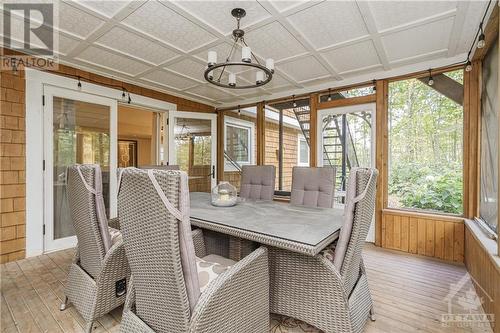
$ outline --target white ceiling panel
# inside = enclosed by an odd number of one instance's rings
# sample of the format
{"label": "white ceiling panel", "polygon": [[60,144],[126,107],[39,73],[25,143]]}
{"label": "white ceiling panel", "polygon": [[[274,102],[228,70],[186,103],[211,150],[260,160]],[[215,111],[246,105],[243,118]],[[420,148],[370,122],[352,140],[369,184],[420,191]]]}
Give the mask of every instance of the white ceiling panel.
{"label": "white ceiling panel", "polygon": [[368,34],[366,26],[355,2],[353,1],[324,1],[288,17],[288,19],[301,33],[301,34],[317,48],[321,48],[363,36]]}
{"label": "white ceiling panel", "polygon": [[192,87],[198,84],[197,82],[181,76],[168,72],[162,70],[158,70],[143,76],[141,79],[159,84],[173,88],[177,90],[182,90],[187,88]]}
{"label": "white ceiling panel", "polygon": [[478,22],[480,22],[486,8],[487,4],[485,1],[473,1],[469,3],[469,4],[467,13],[465,17],[465,21],[461,33],[456,53],[468,52],[470,46],[475,35]]}
{"label": "white ceiling panel", "polygon": [[85,0],[77,0],[77,2],[84,6],[93,10],[103,15],[108,17],[112,17],[120,10],[127,5],[131,1],[109,0],[105,1]]}
{"label": "white ceiling panel", "polygon": [[184,51],[188,51],[207,43],[216,39],[216,37],[198,25],[192,22],[176,12],[156,1],[150,1],[139,8],[126,18],[123,22],[129,26],[151,35],[174,46],[179,48]]}
{"label": "white ceiling panel", "polygon": [[245,36],[245,40],[255,53],[264,58],[273,58],[275,61],[304,53],[306,50],[293,35],[289,32],[278,22],[273,22],[257,29],[248,32]]}
{"label": "white ceiling panel", "polygon": [[207,84],[200,85],[193,88],[188,89],[187,92],[202,96],[205,96],[215,101],[222,99],[227,99],[233,97],[235,95],[216,88],[215,88],[207,83]]}
{"label": "white ceiling panel", "polygon": [[100,19],[87,13],[63,2],[59,2],[59,29],[79,37],[82,38],[86,38],[87,37],[105,22]]}
{"label": "white ceiling panel", "polygon": [[[118,0],[108,1],[86,0],[65,0],[60,2],[60,18],[59,50],[64,62],[151,88],[174,92],[178,95],[213,104],[241,104],[264,96],[268,99],[290,93],[299,93],[367,80],[372,78],[385,76],[384,70],[391,71],[407,65],[410,71],[449,64],[465,57],[486,7],[487,0],[471,0],[467,3],[455,0],[370,1],[270,0],[176,0],[172,4],[165,0]],[[209,50],[217,50],[219,63],[225,60],[232,46],[230,33],[235,27],[235,22],[230,13],[234,7],[244,8],[248,14],[241,21],[247,43],[259,58],[274,58],[276,73],[270,83],[257,89],[237,90],[217,88],[205,82],[203,75]],[[229,71],[237,73],[237,82],[254,82],[254,72],[240,66]],[[241,49],[237,47],[233,59],[241,58]],[[226,72],[221,81],[228,82]],[[15,31],[22,30],[20,21]]]}
{"label": "white ceiling panel", "polygon": [[344,72],[356,69],[375,65],[380,63],[377,53],[372,41],[368,39],[368,41],[363,42],[328,51],[323,53],[324,56],[331,65],[339,72]]}
{"label": "white ceiling panel", "polygon": [[311,2],[310,0],[293,1],[281,0],[271,0],[270,2],[274,8],[275,7],[279,12],[283,12],[290,9],[298,6],[304,3]]}
{"label": "white ceiling panel", "polygon": [[173,51],[139,35],[130,32],[120,27],[115,27],[96,40],[96,43],[103,46],[122,52],[137,58],[143,59],[154,64],[160,64],[179,55]]}
{"label": "white ceiling panel", "polygon": [[391,1],[390,3],[383,1],[369,1],[368,3],[373,15],[378,29],[383,30],[412,22],[443,13],[452,10],[456,9],[457,1]]}
{"label": "white ceiling panel", "polygon": [[117,55],[115,54],[96,47],[89,47],[79,54],[79,55],[76,59],[86,62],[90,64],[96,65],[113,70],[129,75],[134,76],[150,68],[148,66],[124,56]]}
{"label": "white ceiling panel", "polygon": [[453,18],[446,19],[387,35],[382,37],[382,41],[386,50],[389,61],[394,61],[426,54],[440,50],[447,49],[450,37],[450,33],[453,25]]}
{"label": "white ceiling panel", "polygon": [[178,62],[169,65],[164,68],[187,76],[199,81],[205,82],[204,73],[206,66],[198,62],[191,59],[185,59]]}
{"label": "white ceiling panel", "polygon": [[280,70],[284,71],[297,81],[299,82],[313,79],[323,77],[329,74],[327,70],[312,56],[307,57],[285,63],[279,65]]}
{"label": "white ceiling panel", "polygon": [[234,8],[244,8],[246,12],[246,16],[241,19],[241,28],[245,28],[271,16],[257,1],[176,1],[175,3],[179,6],[217,30],[221,33],[226,34],[230,34],[236,27],[236,20],[231,14],[231,10]]}

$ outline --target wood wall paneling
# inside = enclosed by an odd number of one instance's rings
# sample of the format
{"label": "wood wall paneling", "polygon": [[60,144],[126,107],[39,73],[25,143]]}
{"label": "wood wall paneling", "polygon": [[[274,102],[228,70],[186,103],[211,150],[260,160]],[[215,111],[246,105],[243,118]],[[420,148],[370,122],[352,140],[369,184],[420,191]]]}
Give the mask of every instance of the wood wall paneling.
{"label": "wood wall paneling", "polygon": [[442,217],[438,215],[430,215],[412,212],[408,212],[393,210],[384,210],[382,213],[381,229],[382,233],[381,246],[386,248],[457,262],[463,262],[464,252],[464,224],[461,218],[452,218]]}

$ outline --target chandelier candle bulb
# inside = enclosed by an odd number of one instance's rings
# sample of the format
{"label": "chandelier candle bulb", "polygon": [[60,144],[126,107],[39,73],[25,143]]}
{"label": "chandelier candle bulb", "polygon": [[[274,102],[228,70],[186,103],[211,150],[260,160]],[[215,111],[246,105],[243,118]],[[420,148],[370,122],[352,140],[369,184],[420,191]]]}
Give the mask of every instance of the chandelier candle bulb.
{"label": "chandelier candle bulb", "polygon": [[257,71],[256,74],[256,82],[257,84],[261,84],[264,80],[264,73],[261,71]]}
{"label": "chandelier candle bulb", "polygon": [[234,73],[230,73],[232,74],[229,74],[229,85],[231,86],[235,86],[236,84],[236,75]]}
{"label": "chandelier candle bulb", "polygon": [[209,51],[208,54],[208,66],[210,67],[216,64],[217,62],[217,55],[216,51]]}
{"label": "chandelier candle bulb", "polygon": [[274,72],[274,60],[270,58],[268,59],[266,59],[266,68],[268,68],[273,74]]}
{"label": "chandelier candle bulb", "polygon": [[251,61],[251,51],[250,47],[246,46],[245,46],[243,47],[242,48],[242,61],[245,62],[250,63]]}

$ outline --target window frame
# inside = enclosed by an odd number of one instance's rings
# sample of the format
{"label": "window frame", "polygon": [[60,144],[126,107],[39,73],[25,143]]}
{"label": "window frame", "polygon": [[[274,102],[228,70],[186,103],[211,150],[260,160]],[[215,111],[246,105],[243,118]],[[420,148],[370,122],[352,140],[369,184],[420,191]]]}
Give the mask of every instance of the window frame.
{"label": "window frame", "polygon": [[[297,136],[297,166],[302,166],[309,167],[310,165],[310,148],[304,136],[304,135],[299,133]],[[301,162],[301,143],[303,142],[306,144],[307,148],[307,152],[306,156],[307,156],[307,163]]]}
{"label": "window frame", "polygon": [[[255,146],[255,142],[254,138],[255,132],[255,126],[254,122],[240,119],[228,116],[224,116],[224,151],[227,151],[227,127],[229,126],[241,129],[244,129],[248,131],[249,152],[248,153],[249,159],[246,161],[234,161],[241,166],[246,165],[255,165],[255,158],[254,154]],[[224,161],[224,171],[237,171],[237,169],[230,163]]]}

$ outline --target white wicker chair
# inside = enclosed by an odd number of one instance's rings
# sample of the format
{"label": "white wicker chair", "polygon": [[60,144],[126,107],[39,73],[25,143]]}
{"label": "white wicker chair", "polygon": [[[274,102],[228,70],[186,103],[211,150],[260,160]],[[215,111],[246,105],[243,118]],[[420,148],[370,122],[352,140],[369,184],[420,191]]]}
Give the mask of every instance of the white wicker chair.
{"label": "white wicker chair", "polygon": [[[199,277],[188,268],[196,257],[207,258],[212,246],[206,246],[201,229],[191,232],[188,212],[189,200],[187,190],[181,189],[187,186],[187,175],[180,171],[125,169],[122,173],[118,202],[123,235],[127,254],[132,273],[132,279],[124,309],[121,326],[121,332],[208,332],[218,333],[231,332],[267,332],[269,325],[269,285],[267,249],[262,246],[240,261],[235,263],[208,284],[207,289],[199,294],[198,290],[188,289],[194,286],[193,280]],[[228,251],[219,249],[215,252]]]}
{"label": "white wicker chair", "polygon": [[367,278],[362,259],[362,251],[374,213],[376,188],[376,182],[378,171],[374,169],[352,168],[350,177],[354,177],[354,192],[347,196],[355,198],[353,202],[352,227],[347,238],[342,239],[342,230],[340,242],[345,244],[345,253],[342,257],[341,264],[336,267],[332,260],[321,254],[314,256],[307,256],[275,248],[269,248],[269,252],[271,291],[270,312],[296,318],[312,325],[327,333],[336,332],[356,333],[361,332],[367,319],[374,311]]}
{"label": "white wicker chair", "polygon": [[68,304],[72,303],[86,322],[85,331],[91,333],[93,321],[124,303],[126,291],[126,284],[131,274],[125,256],[125,252],[119,231],[120,226],[117,219],[110,220],[109,225],[105,214],[102,193],[101,171],[99,165],[75,165],[68,168],[68,198],[71,216],[78,241],[78,245],[74,259],[70,267],[65,287],[66,298],[60,309],[65,310]]}

